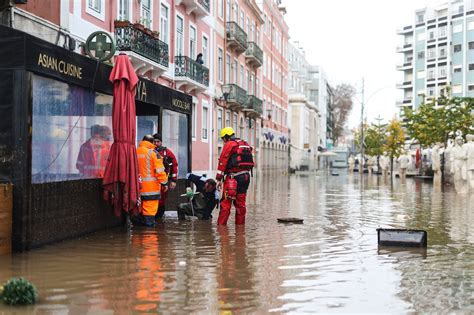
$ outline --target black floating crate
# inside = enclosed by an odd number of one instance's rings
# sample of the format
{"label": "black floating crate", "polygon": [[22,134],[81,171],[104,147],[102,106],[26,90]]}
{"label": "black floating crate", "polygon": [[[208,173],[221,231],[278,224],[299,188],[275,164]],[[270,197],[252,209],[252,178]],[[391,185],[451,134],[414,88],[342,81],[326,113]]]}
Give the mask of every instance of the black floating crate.
{"label": "black floating crate", "polygon": [[427,248],[427,232],[423,230],[394,229],[389,229],[377,228],[378,238],[378,245],[385,246],[413,247],[420,247]]}

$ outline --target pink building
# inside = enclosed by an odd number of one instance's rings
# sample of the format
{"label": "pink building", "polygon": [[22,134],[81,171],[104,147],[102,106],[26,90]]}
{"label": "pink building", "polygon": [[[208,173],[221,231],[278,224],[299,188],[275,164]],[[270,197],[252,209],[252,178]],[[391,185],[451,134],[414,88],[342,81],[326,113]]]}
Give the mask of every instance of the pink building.
{"label": "pink building", "polygon": [[[254,0],[249,1],[239,0],[217,0],[216,5],[213,9],[215,27],[214,31],[215,43],[214,48],[215,54],[214,65],[212,73],[216,93],[215,102],[216,106],[213,111],[213,138],[217,140],[214,145],[213,156],[213,165],[217,166],[217,160],[221,151],[223,144],[219,137],[221,129],[228,126],[233,127],[237,136],[248,141],[250,145],[257,147],[257,137],[260,127],[260,118],[262,113],[261,86],[262,81],[260,68],[263,63],[263,52],[261,48],[261,26],[263,22],[261,11]],[[258,157],[258,147],[255,153]]]}
{"label": "pink building", "polygon": [[289,38],[288,27],[284,19],[285,9],[281,4],[279,0],[260,0],[259,5],[263,12],[264,25],[262,27],[264,60],[263,73],[263,117],[261,134],[259,135],[260,153],[259,160],[260,170],[287,170],[288,166],[288,149],[289,143],[288,112],[288,94],[287,90],[288,74],[288,69],[287,47]]}

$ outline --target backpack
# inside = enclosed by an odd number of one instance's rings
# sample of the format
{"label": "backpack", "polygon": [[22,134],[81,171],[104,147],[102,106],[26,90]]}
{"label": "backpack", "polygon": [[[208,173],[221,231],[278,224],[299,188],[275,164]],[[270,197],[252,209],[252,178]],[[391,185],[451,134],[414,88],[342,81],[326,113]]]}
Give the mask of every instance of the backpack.
{"label": "backpack", "polygon": [[229,160],[228,165],[229,168],[240,168],[248,170],[252,170],[255,165],[253,158],[253,149],[246,141],[242,140],[235,140],[238,145],[234,154],[232,154]]}

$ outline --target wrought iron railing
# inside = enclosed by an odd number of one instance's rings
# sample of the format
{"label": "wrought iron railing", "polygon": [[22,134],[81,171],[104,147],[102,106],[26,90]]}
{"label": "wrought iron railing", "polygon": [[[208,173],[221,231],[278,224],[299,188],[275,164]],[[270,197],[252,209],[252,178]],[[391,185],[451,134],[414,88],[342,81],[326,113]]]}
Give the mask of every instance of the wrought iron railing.
{"label": "wrought iron railing", "polygon": [[260,116],[263,112],[263,101],[257,97],[253,95],[249,95],[248,97],[247,104],[247,109],[250,109],[260,114]]}
{"label": "wrought iron railing", "polygon": [[185,56],[175,56],[175,76],[180,77],[186,77],[205,86],[209,86],[209,69],[206,67],[193,60],[189,57]]}
{"label": "wrought iron railing", "polygon": [[229,88],[229,94],[227,98],[227,102],[233,104],[237,104],[241,106],[243,106],[247,103],[247,99],[248,99],[246,91],[242,88],[235,84],[226,84],[228,85],[224,85]]}
{"label": "wrought iron railing", "polygon": [[200,5],[206,9],[206,11],[210,13],[210,0],[198,0],[198,2]]}
{"label": "wrought iron railing", "polygon": [[226,31],[227,40],[232,41],[236,41],[241,46],[246,49],[247,47],[247,35],[243,29],[235,22],[227,22],[227,26]]}
{"label": "wrought iron railing", "polygon": [[169,55],[168,44],[167,44],[151,35],[148,34],[143,30],[138,29],[131,26],[115,26],[115,37],[117,49],[121,51],[131,51],[162,65],[168,68],[169,62]]}
{"label": "wrought iron railing", "polygon": [[253,57],[257,59],[262,66],[263,62],[263,52],[261,48],[254,42],[248,42],[248,47],[245,53],[245,56],[249,57]]}

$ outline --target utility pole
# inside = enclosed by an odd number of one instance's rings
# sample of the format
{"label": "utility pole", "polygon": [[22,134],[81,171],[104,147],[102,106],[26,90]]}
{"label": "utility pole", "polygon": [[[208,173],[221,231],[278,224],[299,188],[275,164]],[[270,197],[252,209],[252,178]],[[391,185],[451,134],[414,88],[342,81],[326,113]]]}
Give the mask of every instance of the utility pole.
{"label": "utility pole", "polygon": [[364,106],[364,91],[365,93],[364,86],[364,78],[362,78],[362,88],[361,107],[361,139],[360,148],[361,156],[361,160],[359,164],[359,172],[361,176],[363,175],[365,158],[364,155]]}

